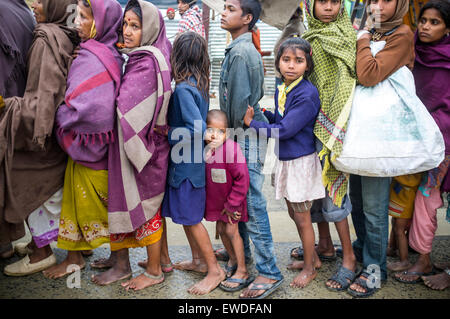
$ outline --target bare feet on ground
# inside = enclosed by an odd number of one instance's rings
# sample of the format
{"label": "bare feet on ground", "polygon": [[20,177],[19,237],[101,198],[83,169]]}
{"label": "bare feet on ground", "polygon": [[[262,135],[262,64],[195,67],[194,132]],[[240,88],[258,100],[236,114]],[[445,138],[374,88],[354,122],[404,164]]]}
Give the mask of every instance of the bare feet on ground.
{"label": "bare feet on ground", "polygon": [[207,273],[208,269],[207,265],[203,260],[199,259],[194,259],[190,261],[184,261],[173,264],[174,269],[192,271],[202,273]]}
{"label": "bare feet on ground", "polygon": [[226,275],[222,268],[218,265],[217,264],[217,269],[209,271],[208,272],[207,276],[205,278],[188,289],[188,293],[195,295],[203,295],[207,294],[217,287],[226,277]]}
{"label": "bare feet on ground", "polygon": [[449,287],[450,287],[450,275],[449,275],[445,272],[439,274],[431,276],[423,276],[421,277],[425,285],[432,289],[437,290],[443,290]]}
{"label": "bare feet on ground", "polygon": [[77,252],[75,254],[71,254],[71,252],[69,252],[65,260],[61,263],[53,266],[43,271],[44,276],[50,279],[55,279],[63,277],[76,271],[77,269],[72,265],[77,265],[82,270],[85,266],[85,262],[81,254]]}
{"label": "bare feet on ground", "polygon": [[296,288],[303,288],[307,286],[312,280],[314,280],[317,275],[317,271],[316,270],[310,271],[303,269],[293,280],[290,285],[291,287]]}
{"label": "bare feet on ground", "polygon": [[99,274],[95,275],[92,275],[91,280],[95,283],[99,285],[108,285],[117,281],[118,281],[130,278],[132,275],[132,273],[130,265],[128,263],[128,267],[120,267],[116,265],[108,270]]}
{"label": "bare feet on ground", "polygon": [[[157,279],[155,278],[150,278],[143,274],[140,275],[120,285],[125,288],[126,292],[127,290],[131,289],[136,291],[144,289],[151,286],[156,285],[163,282],[165,280],[164,275],[160,275],[161,277]],[[159,276],[154,276],[157,277]]]}
{"label": "bare feet on ground", "polygon": [[[287,269],[292,270],[296,270],[303,269],[304,267],[304,261],[294,261],[290,263],[289,263],[287,267]],[[314,261],[314,268],[318,269],[321,268],[322,262],[319,260],[321,259],[318,259]]]}

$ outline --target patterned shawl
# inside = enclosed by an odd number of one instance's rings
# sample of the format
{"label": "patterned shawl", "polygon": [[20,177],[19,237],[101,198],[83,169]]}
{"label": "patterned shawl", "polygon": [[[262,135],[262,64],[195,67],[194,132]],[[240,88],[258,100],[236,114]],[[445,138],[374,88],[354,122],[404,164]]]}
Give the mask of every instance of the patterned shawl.
{"label": "patterned shawl", "polygon": [[115,132],[118,141],[109,151],[109,197],[108,207],[109,215],[109,229],[111,234],[132,232],[149,220],[156,214],[161,205],[164,194],[170,149],[167,138],[153,130],[157,126],[163,129],[167,126],[167,113],[169,101],[171,94],[171,76],[170,59],[171,45],[166,36],[166,31],[162,16],[158,9],[151,3],[139,0],[130,0],[127,6],[139,4],[142,12],[142,38],[140,47],[121,50],[129,56],[117,101],[117,132]]}
{"label": "patterned shawl", "polygon": [[57,144],[52,134],[56,110],[64,100],[68,71],[73,60],[72,54],[77,37],[76,31],[68,28],[65,24],[66,18],[70,15],[67,11],[68,6],[76,4],[76,0],[43,0],[44,11],[47,18],[46,23],[41,23],[36,26],[34,32],[34,38],[28,56],[28,73],[26,90],[23,97],[12,97],[5,100],[5,105],[0,122],[0,178],[1,184],[0,205],[2,209],[0,213],[0,219],[2,238],[9,232],[3,233],[3,225],[21,224],[23,229],[23,222],[33,210],[41,205],[63,186],[64,174],[67,156]]}
{"label": "patterned shawl", "polygon": [[118,39],[118,31],[120,27],[122,12],[120,4],[114,0],[91,0],[93,14],[97,32],[94,38],[81,43],[79,53],[73,63],[68,76],[67,87],[65,102],[58,110],[56,118],[58,140],[63,149],[77,162],[95,169],[106,169],[105,165],[94,166],[107,158],[107,147],[102,147],[112,141],[115,116],[115,100],[121,83],[121,69],[123,60],[115,46]]}
{"label": "patterned shawl", "polygon": [[23,96],[26,83],[26,68],[27,54],[33,39],[32,33],[35,25],[35,21],[28,6],[26,4],[24,0],[2,0],[0,3],[0,94],[4,97],[19,96]]}
{"label": "patterned shawl", "polygon": [[348,182],[348,176],[332,167],[330,156],[337,157],[341,153],[352,103],[353,93],[356,83],[356,33],[352,26],[348,16],[344,10],[340,12],[336,20],[329,23],[324,23],[313,17],[314,0],[305,0],[305,5],[308,28],[302,37],[311,43],[312,51],[312,56],[314,63],[314,71],[310,77],[311,82],[316,86],[319,92],[321,103],[321,108],[315,124],[314,132],[316,136],[323,144],[323,148],[319,155],[321,158],[325,157],[325,162],[322,174],[324,184],[335,205],[341,206],[343,198],[347,192]]}

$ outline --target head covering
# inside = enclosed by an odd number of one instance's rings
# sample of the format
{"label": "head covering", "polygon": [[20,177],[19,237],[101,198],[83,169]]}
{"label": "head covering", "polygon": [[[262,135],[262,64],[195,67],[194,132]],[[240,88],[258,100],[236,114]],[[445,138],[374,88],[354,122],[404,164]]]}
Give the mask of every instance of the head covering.
{"label": "head covering", "polygon": [[[56,121],[58,128],[57,136],[61,141],[64,150],[69,153],[74,161],[83,162],[82,158],[87,162],[96,163],[105,156],[107,149],[102,149],[102,154],[88,151],[88,143],[95,144],[109,143],[114,126],[115,101],[120,85],[123,60],[115,45],[118,39],[118,32],[122,16],[122,10],[120,4],[115,0],[90,0],[96,27],[96,37],[80,43],[80,50],[69,72],[65,102],[58,110]],[[85,147],[78,147],[83,143]]]}
{"label": "head covering", "polygon": [[370,9],[370,3],[366,8],[368,16],[366,24],[370,27],[374,28],[377,33],[383,34],[399,26],[403,23],[403,18],[409,10],[409,0],[397,0],[397,4],[395,12],[393,16],[387,21],[380,24],[380,23],[377,24],[374,18]]}
{"label": "head covering", "polygon": [[76,0],[43,0],[45,14],[47,18],[46,22],[36,25],[33,35],[34,39],[28,55],[28,73],[26,89],[23,97],[12,97],[5,100],[5,106],[0,123],[0,159],[1,165],[0,172],[1,188],[5,190],[0,203],[1,210],[0,215],[0,229],[5,228],[1,225],[9,223],[23,225],[29,214],[45,202],[58,190],[63,186],[67,157],[51,136],[53,131],[56,110],[63,103],[66,89],[68,71],[73,60],[72,55],[73,49],[76,44],[70,38],[76,38],[76,32],[66,26],[65,20],[68,16],[66,12],[68,6],[76,4]]}
{"label": "head covering", "polygon": [[341,206],[342,200],[347,192],[348,176],[336,170],[331,164],[330,160],[331,152],[335,158],[341,153],[352,103],[353,93],[356,83],[356,33],[352,26],[348,16],[341,5],[341,9],[335,21],[327,23],[322,22],[313,16],[314,8],[314,0],[305,0],[306,17],[308,24],[308,30],[301,36],[310,43],[312,48],[312,58],[314,62],[314,72],[310,75],[309,79],[318,89],[321,102],[321,108],[315,124],[314,133],[324,146],[319,154],[321,158],[325,157],[323,172],[323,181],[326,186],[330,196],[336,205]]}
{"label": "head covering", "polygon": [[430,44],[421,42],[418,36],[418,31],[416,31],[415,38],[415,59],[413,73],[415,80],[416,88],[416,92],[418,96],[422,101],[435,120],[443,135],[446,147],[446,155],[450,154],[450,90],[442,88],[443,83],[448,83],[450,80],[450,36],[444,36],[438,43]]}
{"label": "head covering", "polygon": [[32,33],[35,25],[35,21],[29,8],[26,4],[24,0],[10,0],[6,1],[0,1],[0,95],[5,97],[16,96],[22,96],[24,92],[26,83],[26,56],[33,39]]}
{"label": "head covering", "polygon": [[108,204],[110,233],[130,233],[154,217],[161,205],[164,194],[170,147],[168,143],[167,137],[155,132],[154,127],[167,128],[167,113],[171,92],[171,69],[170,62],[171,44],[167,38],[163,18],[158,8],[149,2],[138,0],[130,0],[126,6],[127,10],[138,5],[141,9],[142,15],[142,31],[141,46],[134,48],[127,48],[120,50],[129,56],[117,101],[117,112],[118,116],[116,137],[118,142],[114,144],[110,150],[108,167],[109,175],[109,199]]}
{"label": "head covering", "polygon": [[169,7],[167,10],[167,13],[170,12],[176,13],[175,12],[174,8]]}

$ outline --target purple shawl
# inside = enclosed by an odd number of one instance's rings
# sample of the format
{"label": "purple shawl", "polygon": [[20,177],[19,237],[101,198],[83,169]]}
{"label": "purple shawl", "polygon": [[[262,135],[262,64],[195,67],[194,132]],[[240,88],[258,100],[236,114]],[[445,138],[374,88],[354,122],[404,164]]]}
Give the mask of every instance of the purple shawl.
{"label": "purple shawl", "polygon": [[438,44],[425,44],[420,41],[416,31],[415,38],[415,61],[413,73],[415,79],[416,91],[417,94],[433,117],[441,131],[445,140],[446,155],[450,154],[450,90],[446,87],[450,81],[450,36],[445,36]]}
{"label": "purple shawl", "polygon": [[33,39],[33,33],[35,22],[30,10],[24,0],[9,0],[7,1],[0,1],[0,95],[6,98],[13,96],[23,96],[25,89],[27,76],[26,71],[27,54]]}
{"label": "purple shawl", "polygon": [[[152,218],[160,208],[164,195],[170,148],[167,137],[154,130],[155,127],[162,130],[167,128],[167,113],[169,101],[171,94],[171,76],[170,59],[171,45],[167,38],[162,15],[156,7],[150,3],[143,1],[137,1],[141,8],[143,21],[141,47],[121,50],[129,56],[117,101],[117,112],[118,116],[115,134],[118,142],[111,146],[109,153],[108,172],[108,219],[110,234],[130,233]],[[137,0],[131,0],[129,4]]]}
{"label": "purple shawl", "polygon": [[121,71],[123,60],[115,46],[118,39],[118,31],[121,23],[122,9],[118,2],[114,0],[91,0],[93,14],[97,32],[95,38],[81,43],[80,50],[69,71],[65,103],[59,107],[56,118],[58,142],[74,161],[93,169],[107,169],[107,158],[108,144],[113,141],[113,132],[115,116],[115,100],[121,83]]}

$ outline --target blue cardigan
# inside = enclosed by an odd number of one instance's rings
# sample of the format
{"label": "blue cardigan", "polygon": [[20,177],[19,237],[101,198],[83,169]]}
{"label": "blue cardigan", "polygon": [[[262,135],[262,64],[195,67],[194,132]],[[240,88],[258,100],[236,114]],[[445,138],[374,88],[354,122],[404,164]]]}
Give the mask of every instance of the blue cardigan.
{"label": "blue cardigan", "polygon": [[[203,152],[204,146],[203,135],[206,129],[206,118],[209,106],[207,102],[196,87],[189,85],[186,81],[177,85],[171,97],[168,112],[168,124],[170,127],[168,134],[169,142],[171,146],[171,152],[168,173],[168,184],[177,189],[186,178],[192,183],[195,188],[205,187],[205,164],[203,160]],[[196,83],[192,77],[191,82]]]}
{"label": "blue cardigan", "polygon": [[[292,160],[315,152],[315,137],[313,131],[316,118],[320,109],[320,102],[318,90],[312,83],[304,79],[287,94],[285,106],[284,116],[281,116],[278,111],[278,88],[275,94],[275,112],[265,111],[264,114],[270,123],[259,122],[254,120],[250,123],[250,127],[257,129],[265,128],[267,131],[266,136],[276,138],[275,153],[280,160],[285,161]],[[260,132],[264,135],[264,129]],[[278,129],[273,131],[270,129]]]}

